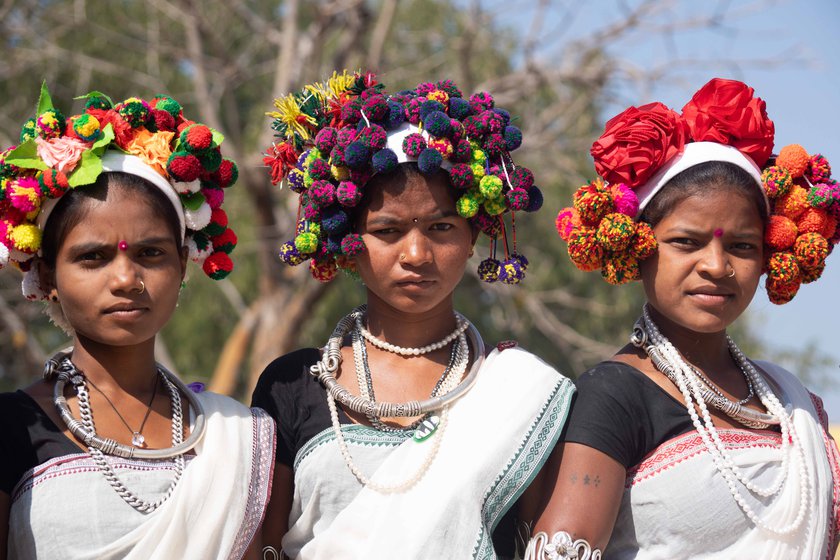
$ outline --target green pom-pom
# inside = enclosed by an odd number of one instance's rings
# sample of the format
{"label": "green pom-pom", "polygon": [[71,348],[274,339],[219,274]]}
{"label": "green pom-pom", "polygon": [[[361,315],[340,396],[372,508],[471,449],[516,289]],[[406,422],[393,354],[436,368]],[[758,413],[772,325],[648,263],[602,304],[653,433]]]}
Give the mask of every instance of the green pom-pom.
{"label": "green pom-pom", "polygon": [[174,99],[166,95],[157,95],[154,107],[156,109],[165,111],[177,118],[180,114],[182,110],[182,106]]}
{"label": "green pom-pom", "polygon": [[112,103],[105,97],[94,95],[87,98],[85,105],[85,110],[89,109],[108,110],[112,108]]}
{"label": "green pom-pom", "polygon": [[479,183],[479,189],[483,196],[488,199],[496,199],[501,195],[503,187],[503,182],[499,177],[492,175],[487,175],[482,177]]}
{"label": "green pom-pom", "polygon": [[303,254],[310,254],[315,252],[318,247],[318,237],[315,233],[309,232],[302,232],[295,237],[294,243],[297,250]]}
{"label": "green pom-pom", "polygon": [[19,139],[21,144],[29,140],[33,139],[37,136],[36,129],[36,121],[34,118],[30,118],[23,124],[20,135]]}
{"label": "green pom-pom", "polygon": [[468,193],[459,198],[456,203],[456,210],[460,216],[468,219],[476,215],[480,206],[480,202],[473,196]]}
{"label": "green pom-pom", "polygon": [[504,197],[498,197],[500,198],[489,199],[485,201],[483,205],[484,209],[488,215],[492,216],[496,216],[504,213],[507,208],[506,202]]}

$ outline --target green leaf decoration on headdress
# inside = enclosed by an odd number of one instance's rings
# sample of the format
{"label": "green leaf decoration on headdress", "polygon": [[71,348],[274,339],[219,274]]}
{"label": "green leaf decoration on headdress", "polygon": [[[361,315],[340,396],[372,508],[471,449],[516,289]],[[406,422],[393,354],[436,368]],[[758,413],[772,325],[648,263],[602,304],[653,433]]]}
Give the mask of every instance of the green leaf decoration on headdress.
{"label": "green leaf decoration on headdress", "polygon": [[88,150],[82,154],[82,156],[77,167],[68,178],[68,183],[71,187],[75,187],[94,183],[98,177],[102,172],[102,158],[92,150]]}
{"label": "green leaf decoration on headdress", "polygon": [[105,149],[115,138],[115,134],[112,126],[109,122],[101,131],[101,137],[92,145],[91,150],[100,156],[104,153]]}
{"label": "green leaf decoration on headdress", "polygon": [[115,105],[112,99],[107,95],[101,92],[97,91],[91,91],[84,95],[80,96],[74,98],[75,100],[97,98],[102,98],[108,101],[108,102],[112,107]]}
{"label": "green leaf decoration on headdress", "polygon": [[54,109],[54,106],[45,80],[44,82],[43,80],[41,88],[38,102],[36,110],[36,116],[42,114],[46,111],[50,109]]}
{"label": "green leaf decoration on headdress", "polygon": [[37,154],[37,145],[34,139],[30,139],[17,147],[8,154],[5,158],[5,163],[25,169],[29,169],[46,170],[48,167]]}

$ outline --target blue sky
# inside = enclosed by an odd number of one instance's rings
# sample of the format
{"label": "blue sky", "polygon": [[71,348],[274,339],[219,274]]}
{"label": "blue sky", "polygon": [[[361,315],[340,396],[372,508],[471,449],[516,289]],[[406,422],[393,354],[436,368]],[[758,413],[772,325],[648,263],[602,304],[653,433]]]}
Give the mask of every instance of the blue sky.
{"label": "blue sky", "polygon": [[[702,31],[687,31],[665,38],[656,34],[636,36],[613,47],[613,51],[640,68],[654,68],[676,57],[704,61],[677,71],[673,78],[644,85],[644,92],[618,89],[615,93],[626,102],[618,110],[628,105],[659,101],[679,110],[695,91],[709,79],[716,76],[740,79],[753,87],[758,95],[766,101],[768,113],[776,124],[776,149],[790,143],[800,143],[809,153],[820,152],[834,165],[834,178],[840,177],[840,30],[840,3],[829,0],[766,2],[734,1],[722,4],[726,15],[715,28]],[[836,381],[837,389],[821,389],[830,417],[840,423],[840,252],[839,248],[829,257],[826,272],[818,282],[803,287],[792,303],[782,306],[771,305],[761,287],[748,311],[760,337],[772,348],[803,348],[811,342],[832,357],[832,363],[821,375]],[[596,0],[582,5],[574,19],[565,21],[565,40],[576,38],[620,16],[621,3],[610,0]],[[709,13],[714,3],[682,0],[663,4],[670,7],[655,20],[664,21],[669,16],[685,17],[698,13]],[[578,3],[550,2],[552,13],[547,22],[562,21],[567,7]]]}

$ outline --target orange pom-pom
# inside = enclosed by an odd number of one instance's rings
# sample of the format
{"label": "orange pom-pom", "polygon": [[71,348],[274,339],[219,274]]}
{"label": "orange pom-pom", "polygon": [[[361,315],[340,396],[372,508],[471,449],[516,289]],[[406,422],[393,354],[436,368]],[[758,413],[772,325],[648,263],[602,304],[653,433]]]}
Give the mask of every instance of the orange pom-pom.
{"label": "orange pom-pom", "polygon": [[785,250],[791,248],[794,244],[799,233],[797,226],[793,221],[784,216],[775,214],[770,216],[765,232],[765,236],[764,241],[766,245],[775,251]]}
{"label": "orange pom-pom", "polygon": [[600,268],[603,255],[603,248],[596,242],[595,229],[583,226],[573,230],[569,237],[568,244],[568,251],[570,258],[577,268],[584,271],[592,271]]}
{"label": "orange pom-pom", "polygon": [[793,251],[801,270],[814,270],[820,267],[824,263],[829,251],[828,241],[823,236],[818,233],[804,233],[798,237],[795,243]]}
{"label": "orange pom-pom", "polygon": [[794,221],[795,221],[804,213],[806,209],[810,207],[807,198],[808,191],[800,186],[794,184],[788,193],[777,200],[774,209],[774,213],[783,215]]}
{"label": "orange pom-pom", "polygon": [[778,305],[784,304],[792,300],[798,291],[801,283],[799,279],[785,282],[768,278],[766,285],[767,294],[771,302]]}
{"label": "orange pom-pom", "polygon": [[605,258],[601,272],[604,279],[609,283],[615,285],[619,285],[640,279],[641,275],[637,259],[627,254],[621,253]]}
{"label": "orange pom-pom", "polygon": [[647,222],[638,222],[636,228],[636,233],[630,244],[629,249],[630,254],[638,260],[642,260],[646,259],[654,253],[658,247],[658,243],[655,237],[653,230]]}
{"label": "orange pom-pom", "polygon": [[630,243],[635,233],[635,223],[632,218],[625,214],[615,212],[607,214],[601,221],[596,230],[596,238],[600,245],[608,251],[615,252],[623,251]]}
{"label": "orange pom-pom", "polygon": [[768,281],[772,280],[779,283],[786,283],[800,280],[800,270],[795,254],[785,251],[773,253],[767,261],[767,271]]}
{"label": "orange pom-pom", "polygon": [[797,144],[792,144],[782,148],[776,160],[775,164],[788,170],[793,178],[797,178],[802,176],[808,168],[810,163],[810,157],[804,148]]}
{"label": "orange pom-pom", "polygon": [[[807,233],[821,233],[827,229],[829,225],[829,217],[825,211],[821,209],[816,209],[809,206],[801,215],[796,222],[800,234]],[[833,226],[832,231],[833,234]]]}
{"label": "orange pom-pom", "polygon": [[809,270],[801,270],[801,284],[807,284],[815,281],[820,278],[824,270],[826,265],[825,261],[822,261],[818,266],[813,269]]}
{"label": "orange pom-pom", "polygon": [[580,217],[577,211],[573,208],[569,207],[563,209],[559,212],[555,221],[555,225],[558,233],[563,240],[567,242],[568,241],[573,229],[581,225]]}
{"label": "orange pom-pom", "polygon": [[613,211],[613,199],[609,189],[602,181],[596,180],[579,188],[575,193],[573,199],[574,207],[580,216],[581,221],[585,224],[591,226],[595,226],[608,213]]}

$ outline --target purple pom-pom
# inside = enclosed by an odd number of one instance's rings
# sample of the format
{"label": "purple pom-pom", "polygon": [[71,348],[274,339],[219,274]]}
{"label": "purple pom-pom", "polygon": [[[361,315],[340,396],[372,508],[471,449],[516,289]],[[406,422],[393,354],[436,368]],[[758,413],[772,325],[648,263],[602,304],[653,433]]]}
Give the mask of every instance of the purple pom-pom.
{"label": "purple pom-pom", "polygon": [[365,244],[361,235],[353,233],[345,235],[341,242],[341,249],[342,253],[351,258],[361,253],[365,250]]}
{"label": "purple pom-pom", "polygon": [[335,128],[327,127],[319,131],[315,138],[315,147],[323,154],[327,154],[331,152],[336,145],[338,138],[338,133]]}
{"label": "purple pom-pom", "polygon": [[506,110],[501,108],[494,108],[493,111],[502,118],[503,127],[507,127],[510,123],[511,117],[510,113]]}
{"label": "purple pom-pom", "polygon": [[405,106],[394,101],[389,100],[388,103],[389,112],[385,120],[385,127],[390,130],[396,128],[406,121],[406,111]]}
{"label": "purple pom-pom", "polygon": [[533,173],[527,167],[519,167],[510,174],[510,179],[513,187],[516,188],[530,189],[534,183]]}
{"label": "purple pom-pom", "polygon": [[469,101],[460,97],[450,97],[449,104],[449,112],[450,116],[461,121],[470,114],[471,110]]}
{"label": "purple pom-pom", "polygon": [[322,229],[330,236],[334,236],[345,233],[349,228],[350,222],[347,213],[335,206],[332,206],[322,211],[321,222]]}
{"label": "purple pom-pom", "polygon": [[497,259],[489,258],[480,262],[477,271],[480,279],[487,283],[493,283],[498,280],[500,272],[500,263]]}
{"label": "purple pom-pom", "polygon": [[346,147],[344,158],[347,166],[353,169],[362,169],[366,167],[370,160],[370,150],[362,141],[354,141]]}
{"label": "purple pom-pom", "polygon": [[299,193],[303,192],[306,188],[304,181],[304,174],[301,170],[297,168],[293,168],[286,176],[286,180],[289,187],[293,192]]}
{"label": "purple pom-pom", "polygon": [[428,133],[435,137],[447,137],[451,135],[452,129],[449,116],[444,111],[434,111],[427,114],[423,121],[424,127]]}
{"label": "purple pom-pom", "polygon": [[387,173],[393,171],[398,166],[398,156],[391,150],[387,148],[380,150],[373,155],[372,162],[374,173]]}
{"label": "purple pom-pom", "polygon": [[512,253],[509,257],[513,260],[517,260],[520,264],[523,271],[526,271],[529,265],[528,259],[523,255],[519,253]]}
{"label": "purple pom-pom", "polygon": [[522,133],[520,129],[514,126],[506,126],[504,130],[504,137],[508,152],[516,149],[521,146],[522,140]]}
{"label": "purple pom-pom", "polygon": [[419,111],[419,116],[421,121],[425,122],[426,118],[433,112],[439,111],[444,113],[447,109],[439,102],[435,100],[424,100],[420,106]]}
{"label": "purple pom-pom", "polygon": [[454,164],[449,172],[452,185],[458,189],[468,189],[473,186],[474,176],[472,169],[469,165],[462,163]]}
{"label": "purple pom-pom", "polygon": [[304,169],[305,162],[308,157],[311,150],[306,150],[302,152],[298,158],[296,163],[296,167],[302,170]]}
{"label": "purple pom-pom", "polygon": [[512,211],[519,211],[526,210],[529,205],[529,194],[527,190],[519,188],[515,188],[510,190],[506,195],[508,206]]}
{"label": "purple pom-pom", "polygon": [[525,275],[525,271],[518,259],[511,258],[502,262],[500,268],[499,280],[506,284],[513,285],[521,282]]}
{"label": "purple pom-pom", "polygon": [[279,251],[279,257],[281,261],[288,265],[297,266],[306,260],[296,248],[293,239],[292,241],[288,241],[282,244]]}
{"label": "purple pom-pom", "polygon": [[329,180],[332,176],[330,165],[326,160],[319,158],[314,158],[310,163],[308,170],[309,174],[313,179],[320,180]]}
{"label": "purple pom-pom", "polygon": [[526,209],[527,212],[533,212],[537,211],[542,207],[544,199],[541,191],[537,186],[533,186],[528,190],[529,202],[528,206]]}
{"label": "purple pom-pom", "polygon": [[328,236],[325,241],[324,246],[327,252],[334,255],[341,254],[341,243],[343,236]]}
{"label": "purple pom-pom", "polygon": [[423,151],[428,147],[425,139],[420,133],[412,133],[405,137],[402,148],[405,154],[412,159],[417,159]]}
{"label": "purple pom-pom", "polygon": [[357,185],[351,181],[342,181],[339,185],[336,191],[336,197],[339,203],[346,207],[355,207],[361,199],[363,194],[361,189],[357,187]]}
{"label": "purple pom-pom", "polygon": [[335,202],[335,187],[331,182],[323,180],[318,180],[313,183],[308,192],[311,202],[321,208],[327,207]]}
{"label": "purple pom-pom", "polygon": [[443,158],[440,152],[432,148],[427,148],[419,155],[417,163],[419,171],[426,175],[430,175],[436,173],[440,168],[443,161]]}

